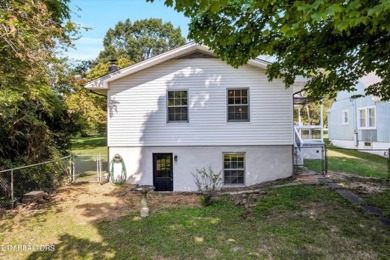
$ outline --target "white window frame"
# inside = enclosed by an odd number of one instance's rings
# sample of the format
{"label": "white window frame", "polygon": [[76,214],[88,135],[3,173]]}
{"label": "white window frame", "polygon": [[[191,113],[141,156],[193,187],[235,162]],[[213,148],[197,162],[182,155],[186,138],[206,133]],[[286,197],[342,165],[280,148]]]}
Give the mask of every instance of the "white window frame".
{"label": "white window frame", "polygon": [[[246,153],[244,152],[224,152],[222,155],[222,164],[223,174],[222,179],[223,185],[230,186],[245,186],[246,178]],[[225,155],[243,155],[244,160],[243,163],[243,168],[225,168],[225,161],[224,159]],[[225,170],[238,170],[243,171],[243,182],[241,183],[225,183]]]}
{"label": "white window frame", "polygon": [[[367,119],[367,128],[372,129],[376,129],[376,117],[377,119],[376,112],[376,107],[374,106],[369,106],[371,107],[367,107],[367,113],[366,111]],[[369,110],[372,109],[374,110],[374,122],[373,126],[370,126],[370,115]]]}
{"label": "white window frame", "polygon": [[[369,106],[367,107],[362,107],[358,108],[358,128],[361,129],[376,129],[376,117],[377,119],[376,111],[376,107],[374,106]],[[370,123],[369,111],[372,109],[374,109],[374,125],[372,126],[369,125]],[[360,111],[365,111],[365,124],[363,127],[361,124],[361,115]]]}
{"label": "white window frame", "polygon": [[[239,123],[246,122],[250,122],[250,114],[251,116],[250,107],[250,88],[238,87],[236,88],[227,88],[226,91],[226,120],[228,123],[232,123],[239,122]],[[229,104],[229,92],[230,90],[234,91],[239,90],[246,90],[247,92],[247,104]],[[233,107],[236,106],[246,106],[247,108],[247,119],[240,120],[234,119],[229,119],[229,107]]]}
{"label": "white window frame", "polygon": [[[363,129],[367,128],[367,110],[364,108],[359,108],[358,111],[358,128]],[[365,119],[364,124],[365,122],[364,127],[361,123],[362,115],[361,117],[361,111],[364,111],[365,112],[364,119],[364,121]]]}
{"label": "white window frame", "polygon": [[[180,124],[185,123],[189,123],[189,90],[187,89],[170,89],[166,91],[166,122],[169,124],[173,124],[177,123]],[[183,92],[183,91],[187,92],[187,105],[185,106],[181,105],[177,106],[169,106],[169,92]],[[173,108],[176,107],[186,107],[187,109],[187,120],[169,120],[169,108]]]}
{"label": "white window frame", "polygon": [[[342,125],[348,125],[349,123],[349,110],[343,110],[342,113]],[[346,121],[344,120],[347,119]],[[346,114],[346,118],[345,116]]]}

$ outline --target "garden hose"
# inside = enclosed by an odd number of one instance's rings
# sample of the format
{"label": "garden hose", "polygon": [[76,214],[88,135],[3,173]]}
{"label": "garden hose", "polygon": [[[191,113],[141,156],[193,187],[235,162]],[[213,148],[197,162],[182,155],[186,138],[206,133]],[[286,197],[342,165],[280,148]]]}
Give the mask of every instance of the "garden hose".
{"label": "garden hose", "polygon": [[[122,157],[118,154],[116,154],[110,163],[110,179],[111,183],[117,185],[121,185],[125,183],[127,179],[126,169],[124,161]],[[114,164],[117,163],[115,158],[119,159],[122,166],[121,171],[121,175],[119,176],[115,179],[114,174]]]}

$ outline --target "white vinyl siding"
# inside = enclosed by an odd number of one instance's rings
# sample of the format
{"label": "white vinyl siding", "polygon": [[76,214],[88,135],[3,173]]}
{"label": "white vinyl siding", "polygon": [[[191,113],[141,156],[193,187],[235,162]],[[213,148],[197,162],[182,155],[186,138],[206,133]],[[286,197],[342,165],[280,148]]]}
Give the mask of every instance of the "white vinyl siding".
{"label": "white vinyl siding", "polygon": [[[108,146],[175,146],[198,145],[202,146],[223,145],[293,145],[292,88],[286,90],[281,80],[268,81],[264,70],[247,65],[235,69],[218,59],[208,58],[180,59],[172,60],[115,81],[109,84],[108,97],[109,106],[108,117]],[[227,121],[227,106],[226,93],[227,89],[234,89],[238,86],[244,86],[249,90],[250,122],[231,123]],[[167,91],[180,91],[184,89],[188,90],[188,111],[189,123],[168,123],[167,116]]]}

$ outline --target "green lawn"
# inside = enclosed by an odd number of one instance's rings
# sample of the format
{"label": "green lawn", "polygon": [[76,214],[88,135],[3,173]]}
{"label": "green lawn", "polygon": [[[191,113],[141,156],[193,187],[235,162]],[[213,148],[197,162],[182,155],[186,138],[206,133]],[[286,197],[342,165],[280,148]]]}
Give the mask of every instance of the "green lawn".
{"label": "green lawn", "polygon": [[102,167],[103,173],[107,168],[107,145],[106,137],[96,136],[89,137],[84,137],[76,138],[71,141],[71,153],[78,156],[74,156],[75,167],[77,179],[81,181],[98,181],[96,170],[96,165],[97,155],[100,154],[102,161]]}
{"label": "green lawn", "polygon": [[367,203],[368,204],[374,205],[378,207],[383,211],[385,215],[390,216],[390,189],[388,189],[383,191],[370,193],[371,194],[363,193],[359,193],[359,191],[357,191],[357,192],[361,198],[362,197]]}
{"label": "green lawn", "polygon": [[71,141],[71,149],[72,153],[80,155],[85,154],[93,154],[95,155],[99,153],[103,154],[107,154],[107,149],[106,145],[107,145],[106,137],[98,136],[94,136],[90,137],[84,137],[76,138]]}
{"label": "green lawn", "polygon": [[[0,251],[0,259],[186,259],[202,259],[206,258],[229,259],[262,259],[267,258],[288,259],[386,259],[390,254],[390,227],[383,224],[374,216],[367,214],[359,207],[351,204],[327,186],[312,186],[300,185],[268,190],[265,195],[249,196],[227,196],[219,198],[215,204],[207,208],[183,202],[175,204],[177,194],[165,195],[175,199],[169,203],[167,197],[157,194],[150,198],[152,216],[145,219],[139,219],[139,195],[131,193],[127,187],[110,186],[86,183],[61,187],[60,196],[40,209],[22,214],[10,213],[0,220],[0,245],[53,245],[54,251]],[[84,155],[105,148],[105,139],[96,137],[73,140],[73,150]],[[369,194],[360,194],[366,202],[374,204],[382,209],[386,216],[390,216],[390,192],[386,191]],[[348,160],[353,159],[360,163],[362,170],[364,164],[373,163],[383,164],[377,157],[370,159],[357,152],[339,155],[347,159],[342,167],[346,167]],[[247,200],[247,208],[236,202]],[[110,220],[110,216],[116,216],[120,210],[123,214]]]}
{"label": "green lawn", "polygon": [[230,197],[221,198],[215,205],[205,208],[191,208],[187,206],[180,208],[168,208],[153,214],[145,219],[140,219],[135,212],[113,221],[104,221],[93,223],[79,223],[71,218],[71,211],[61,211],[54,205],[48,209],[25,219],[22,224],[14,225],[11,220],[4,221],[1,226],[0,244],[55,244],[55,252],[8,252],[2,258],[53,259],[167,259],[203,259],[207,258],[230,259],[266,258],[313,259],[319,258],[338,259],[386,259],[390,254],[390,228],[379,222],[375,217],[368,215],[342,198],[332,190],[324,186],[294,186],[270,190],[259,199],[253,200],[254,208],[250,209],[235,205]]}
{"label": "green lawn", "polygon": [[[327,144],[328,170],[332,171],[349,173],[356,174],[362,176],[370,177],[387,178],[388,176],[388,162],[386,158],[377,155],[351,150],[337,148]],[[321,173],[321,161],[317,160],[305,160],[304,165],[308,168]]]}

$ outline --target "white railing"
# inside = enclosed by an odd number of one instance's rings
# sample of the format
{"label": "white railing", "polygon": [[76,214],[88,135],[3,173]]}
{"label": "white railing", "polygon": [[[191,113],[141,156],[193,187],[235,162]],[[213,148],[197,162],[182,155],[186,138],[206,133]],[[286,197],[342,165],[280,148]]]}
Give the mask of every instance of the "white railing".
{"label": "white railing", "polygon": [[302,145],[303,143],[303,140],[302,140],[300,135],[297,129],[296,128],[295,126],[294,129],[294,141],[295,145],[299,150]]}
{"label": "white railing", "polygon": [[300,125],[298,126],[294,126],[295,131],[295,135],[298,136],[300,142],[303,143],[322,143],[323,141],[323,130],[321,125]]}

